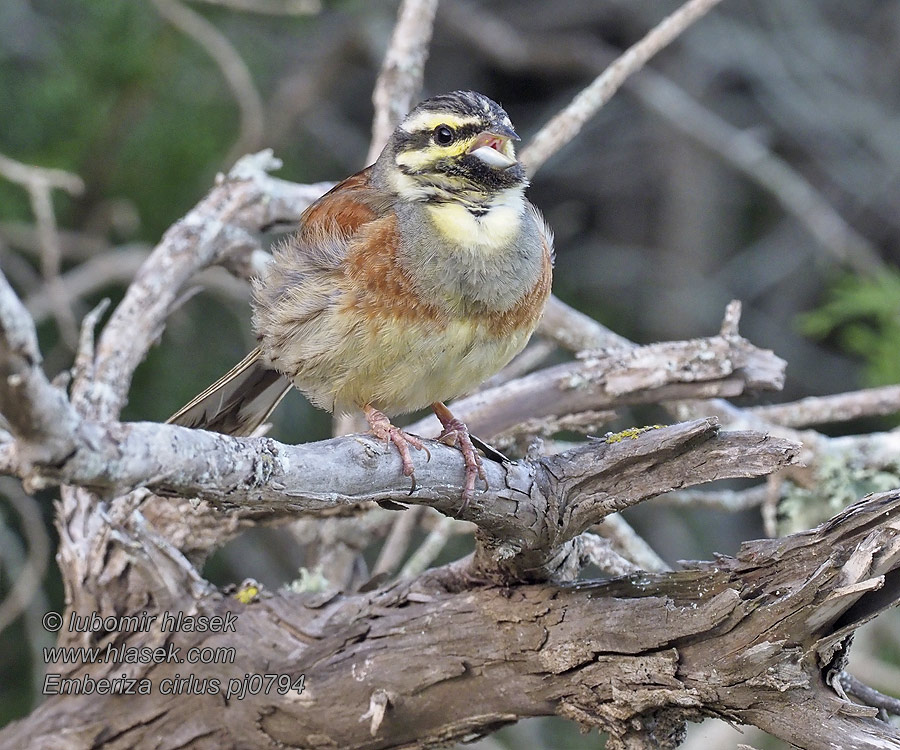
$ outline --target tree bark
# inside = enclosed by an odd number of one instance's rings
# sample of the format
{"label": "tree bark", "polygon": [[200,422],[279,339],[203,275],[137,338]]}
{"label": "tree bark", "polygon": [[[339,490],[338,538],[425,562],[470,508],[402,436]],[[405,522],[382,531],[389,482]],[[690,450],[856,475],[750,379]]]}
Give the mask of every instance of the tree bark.
{"label": "tree bark", "polygon": [[[172,426],[116,421],[133,371],[160,329],[179,286],[202,266],[225,257],[220,245],[253,252],[241,231],[270,219],[279,202],[265,200],[266,190],[286,190],[251,169],[258,157],[240,165],[151,254],[93,349],[91,315],[83,329],[71,394],[49,382],[42,371],[33,322],[0,273],[0,405],[10,432],[0,431],[0,468],[35,488],[61,482],[59,559],[67,596],[58,645],[102,650],[49,658],[47,700],[37,711],[0,731],[0,748],[75,748],[422,747],[479,736],[520,718],[556,714],[610,732],[609,748],[676,747],[686,721],[714,715],[752,723],[805,748],[878,748],[900,747],[897,731],[845,698],[838,679],[854,629],[900,599],[900,494],[893,492],[863,500],[812,532],[746,544],[739,555],[664,573],[638,573],[608,581],[575,583],[586,562],[610,549],[586,531],[609,515],[669,490],[727,478],[764,476],[797,462],[798,444],[756,431],[722,432],[714,417],[596,437],[564,453],[501,464],[485,460],[487,485],[461,510],[462,460],[457,450],[432,442],[430,461],[417,460],[418,489],[411,495],[395,452],[365,435],[291,447],[267,438],[235,438]],[[368,502],[426,505],[477,526],[475,552],[464,560],[371,591],[261,592],[251,586],[222,593],[201,577],[198,567],[213,548],[251,524],[310,515],[357,514]],[[662,398],[716,397],[781,386],[785,362],[739,337],[734,305],[718,337],[583,355],[580,361],[526,376],[460,405],[460,412],[486,436],[515,422]],[[201,632],[166,619],[181,614],[212,625]],[[154,616],[146,629],[116,618]],[[632,570],[634,565],[610,554],[611,569]],[[70,628],[91,615],[108,621]],[[148,695],[121,694],[145,686]]]}
{"label": "tree bark", "polygon": [[[415,581],[356,595],[270,593],[246,605],[208,589],[202,597],[169,601],[170,612],[237,617],[235,633],[145,633],[98,635],[95,644],[173,646],[237,647],[233,664],[164,664],[131,668],[121,664],[51,665],[49,671],[73,678],[128,675],[152,681],[152,695],[52,697],[28,718],[12,725],[0,735],[2,748],[189,748],[304,747],[381,748],[422,747],[479,736],[523,717],[557,714],[612,733],[611,747],[626,747],[628,734],[640,730],[661,748],[677,746],[683,721],[714,715],[756,725],[803,748],[900,748],[900,732],[872,717],[876,711],[844,701],[831,687],[854,629],[897,600],[900,577],[900,493],[889,493],[859,502],[819,528],[782,539],[746,543],[737,557],[694,564],[680,571],[567,586],[533,585],[503,587],[474,585],[460,562],[431,571]],[[224,698],[229,682],[249,674],[306,675],[303,692]],[[163,679],[196,675],[193,690],[209,690],[218,679],[221,690],[215,695],[159,695]]]}

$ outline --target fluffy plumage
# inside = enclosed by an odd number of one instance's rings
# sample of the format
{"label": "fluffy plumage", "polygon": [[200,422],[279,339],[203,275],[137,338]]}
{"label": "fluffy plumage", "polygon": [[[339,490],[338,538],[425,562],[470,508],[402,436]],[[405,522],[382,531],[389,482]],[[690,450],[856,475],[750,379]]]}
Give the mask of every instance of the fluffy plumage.
{"label": "fluffy plumage", "polygon": [[[292,382],[317,406],[330,411],[364,410],[376,435],[393,441],[404,456],[404,472],[412,473],[407,444],[416,443],[377,414],[398,415],[462,395],[498,371],[523,348],[537,324],[551,286],[552,236],[539,214],[523,196],[527,181],[511,142],[517,137],[505,112],[488,98],[474,92],[452,92],[420,103],[398,127],[375,164],[340,183],[304,212],[297,233],[275,250],[268,272],[253,284],[253,321],[259,345],[242,363],[171,418],[173,422],[241,434],[252,432],[269,414]],[[435,408],[448,436],[456,440],[466,454],[467,432],[444,408]],[[467,482],[473,486],[481,459],[466,455]]]}

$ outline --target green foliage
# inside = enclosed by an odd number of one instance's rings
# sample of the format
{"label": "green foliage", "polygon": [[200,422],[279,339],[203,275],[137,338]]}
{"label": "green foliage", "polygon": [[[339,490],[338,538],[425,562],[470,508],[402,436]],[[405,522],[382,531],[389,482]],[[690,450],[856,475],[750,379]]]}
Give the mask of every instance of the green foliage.
{"label": "green foliage", "polygon": [[[35,9],[23,22],[44,29],[44,43],[27,55],[0,55],[0,99],[4,112],[0,151],[25,163],[63,168],[79,174],[88,186],[88,193],[77,202],[59,201],[61,226],[79,225],[101,199],[122,196],[134,202],[142,219],[141,238],[153,242],[205,192],[237,134],[237,110],[217,68],[197,45],[163,22],[149,4],[102,0],[89,3],[64,2]],[[27,198],[20,187],[0,181],[0,219],[32,220]]]}
{"label": "green foliage", "polygon": [[880,385],[900,382],[900,270],[889,269],[872,278],[848,274],[837,280],[829,292],[827,301],[819,308],[799,317],[800,331],[817,339],[832,335],[843,349],[861,357],[866,363],[865,377],[871,385]]}

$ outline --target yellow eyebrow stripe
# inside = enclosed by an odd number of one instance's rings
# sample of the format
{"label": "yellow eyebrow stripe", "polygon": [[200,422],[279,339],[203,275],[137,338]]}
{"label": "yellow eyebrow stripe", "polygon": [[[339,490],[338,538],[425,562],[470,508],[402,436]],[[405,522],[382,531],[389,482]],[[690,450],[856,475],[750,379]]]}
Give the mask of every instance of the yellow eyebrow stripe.
{"label": "yellow eyebrow stripe", "polygon": [[452,128],[457,128],[467,125],[478,124],[483,121],[477,116],[463,116],[441,111],[426,111],[421,112],[403,122],[401,128],[408,133],[422,132],[431,130],[444,123]]}
{"label": "yellow eyebrow stripe", "polygon": [[396,155],[395,160],[396,164],[415,171],[432,164],[443,158],[461,155],[467,151],[472,139],[471,138],[456,142],[447,146],[441,146],[433,145],[401,152]]}

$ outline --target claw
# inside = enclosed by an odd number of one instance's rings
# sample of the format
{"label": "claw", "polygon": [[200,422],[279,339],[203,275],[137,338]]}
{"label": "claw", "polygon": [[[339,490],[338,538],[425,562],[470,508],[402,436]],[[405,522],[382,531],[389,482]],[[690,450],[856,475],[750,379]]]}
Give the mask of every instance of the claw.
{"label": "claw", "polygon": [[389,419],[385,414],[367,404],[364,408],[364,412],[372,433],[377,438],[393,444],[397,449],[401,459],[403,475],[411,477],[411,487],[409,495],[413,494],[417,488],[412,458],[409,445],[418,450],[424,450],[430,461],[430,453],[420,438],[410,434],[391,424]]}
{"label": "claw", "polygon": [[480,478],[488,485],[482,459],[476,451],[467,427],[462,421],[453,416],[447,407],[442,402],[436,402],[431,406],[444,429],[438,439],[446,444],[455,446],[459,449],[463,456],[465,467],[465,481],[460,514],[466,510],[474,494],[476,479]]}

